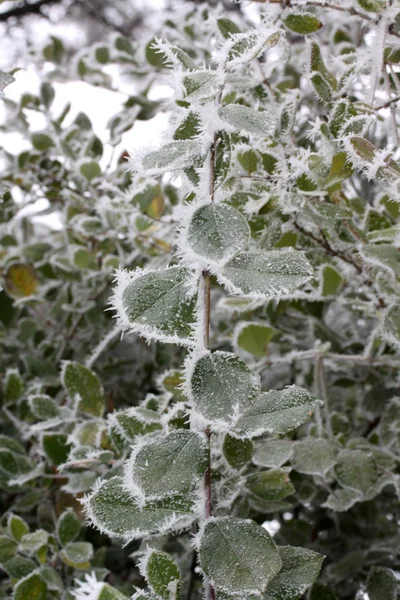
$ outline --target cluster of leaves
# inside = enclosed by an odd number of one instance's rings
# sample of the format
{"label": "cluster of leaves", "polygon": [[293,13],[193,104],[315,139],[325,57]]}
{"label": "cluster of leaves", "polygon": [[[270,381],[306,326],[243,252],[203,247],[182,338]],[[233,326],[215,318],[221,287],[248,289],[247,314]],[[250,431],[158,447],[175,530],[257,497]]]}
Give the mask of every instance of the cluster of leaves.
{"label": "cluster of leaves", "polygon": [[[268,600],[355,600],[397,600],[399,590],[400,404],[397,394],[400,338],[399,236],[400,168],[394,148],[398,140],[396,105],[400,98],[400,10],[395,1],[347,0],[338,4],[288,0],[285,8],[273,1],[228,18],[220,11],[198,6],[172,9],[153,38],[133,42],[120,36],[81,52],[72,63],[55,37],[43,50],[46,76],[37,95],[25,94],[18,103],[3,97],[7,115],[3,130],[18,130],[26,139],[28,149],[15,156],[5,152],[0,209],[0,369],[2,376],[0,439],[0,483],[2,491],[1,593],[17,598],[99,600],[147,599]],[[136,91],[109,121],[109,140],[99,140],[87,115],[54,115],[55,80],[81,77],[86,83],[115,90],[114,74],[133,83]],[[120,151],[125,132],[165,111],[171,122],[161,144],[131,155],[128,173],[125,150],[117,160],[109,149]],[[32,109],[44,115],[44,130],[30,132],[28,116]],[[154,101],[159,82],[170,86],[173,95]],[[45,199],[43,214],[23,209]],[[12,75],[1,74],[0,88],[12,82]],[[83,512],[94,529],[82,526]]]}

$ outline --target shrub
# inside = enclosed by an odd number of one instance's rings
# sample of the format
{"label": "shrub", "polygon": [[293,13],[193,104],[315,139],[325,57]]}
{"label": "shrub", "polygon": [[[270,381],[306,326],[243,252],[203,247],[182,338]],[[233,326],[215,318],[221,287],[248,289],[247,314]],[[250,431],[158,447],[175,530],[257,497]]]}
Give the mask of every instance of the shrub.
{"label": "shrub", "polygon": [[[0,550],[2,597],[68,600],[141,598],[164,600],[205,598],[209,600],[314,600],[355,599],[396,600],[398,592],[399,444],[398,354],[400,343],[398,226],[400,193],[397,157],[400,43],[398,6],[382,0],[350,0],[340,4],[294,0],[271,2],[229,16],[203,5],[171,7],[158,31],[135,43],[119,36],[84,51],[71,64],[60,40],[53,38],[45,49],[40,94],[26,93],[19,102],[3,99],[8,116],[3,128],[23,132],[28,148],[16,156],[5,153],[1,216],[0,369],[3,374],[0,449],[1,500],[3,511]],[[113,89],[122,74],[135,90],[109,122],[109,141],[100,140],[85,113],[68,120],[69,107],[55,115],[53,80],[80,78],[87,83]],[[162,141],[130,155],[128,172],[125,150],[116,161],[110,155],[139,120],[147,121],[167,111],[170,123]],[[30,131],[27,115],[33,110],[43,114],[47,125],[42,131]],[[168,83],[174,95],[155,100],[158,83]],[[10,74],[1,75],[2,88],[13,80]],[[40,214],[35,203],[44,199],[46,208]]]}

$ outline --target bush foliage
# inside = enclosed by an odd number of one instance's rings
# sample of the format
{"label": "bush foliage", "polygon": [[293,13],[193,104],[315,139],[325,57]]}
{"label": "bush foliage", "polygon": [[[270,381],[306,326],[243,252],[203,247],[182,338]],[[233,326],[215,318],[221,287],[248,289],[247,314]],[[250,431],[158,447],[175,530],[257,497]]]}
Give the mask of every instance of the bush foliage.
{"label": "bush foliage", "polygon": [[[397,600],[400,580],[399,519],[400,401],[398,395],[400,332],[399,239],[400,165],[397,161],[400,45],[400,7],[389,0],[344,0],[337,4],[305,0],[269,1],[229,13],[203,4],[170,6],[153,30],[135,41],[117,35],[70,58],[61,40],[52,37],[36,58],[41,78],[40,92],[26,91],[17,103],[6,96],[14,74],[0,74],[6,116],[1,130],[23,135],[24,149],[15,156],[3,149],[0,210],[0,372],[2,376],[0,430],[1,574],[0,599],[122,600],[130,597],[151,600],[355,600]],[[57,114],[53,104],[58,83],[77,79],[116,92],[121,81],[129,91],[118,113],[110,117],[107,141],[95,134],[89,114],[69,115],[70,105]],[[140,152],[122,151],[125,135],[140,121],[147,121],[149,134]],[[152,119],[165,112],[170,122],[162,140],[152,139]],[[31,130],[31,111],[41,114],[43,130]]]}

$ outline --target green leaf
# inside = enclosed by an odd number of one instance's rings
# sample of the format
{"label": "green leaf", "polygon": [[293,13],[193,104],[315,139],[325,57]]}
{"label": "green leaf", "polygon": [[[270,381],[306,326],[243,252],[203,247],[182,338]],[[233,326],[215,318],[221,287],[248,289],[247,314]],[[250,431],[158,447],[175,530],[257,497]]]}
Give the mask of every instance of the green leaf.
{"label": "green leaf", "polygon": [[184,96],[191,101],[209,98],[216,95],[221,85],[217,74],[207,70],[202,71],[198,71],[189,75],[185,75],[182,80],[182,84],[184,89]]}
{"label": "green leaf", "polygon": [[61,376],[61,382],[70,399],[81,412],[100,417],[102,416],[105,408],[105,401],[103,389],[100,381],[95,373],[90,369],[76,362],[70,361],[64,361]]}
{"label": "green leaf", "polygon": [[317,582],[312,587],[309,593],[309,600],[339,600],[335,592],[332,588],[325,584]]}
{"label": "green leaf", "polygon": [[24,519],[19,516],[14,514],[10,514],[8,518],[7,525],[9,533],[17,542],[20,542],[24,535],[28,534],[30,530],[29,526]]}
{"label": "green leaf", "polygon": [[261,393],[257,400],[252,405],[238,420],[235,425],[234,430],[239,434],[249,438],[256,437],[265,433],[278,434],[283,434],[295,429],[304,423],[312,416],[314,408],[319,400],[304,389],[296,386],[291,386],[279,391],[274,390],[267,392]]}
{"label": "green leaf", "polygon": [[78,537],[82,527],[79,519],[75,513],[72,509],[66,509],[60,516],[57,522],[56,529],[56,533],[59,543],[63,546],[75,541]]}
{"label": "green leaf", "polygon": [[15,554],[18,546],[17,542],[11,539],[5,535],[0,535],[0,563],[7,561],[12,558]]}
{"label": "green leaf", "polygon": [[93,547],[91,543],[85,542],[73,542],[64,547],[60,553],[60,557],[65,564],[72,567],[79,569],[88,569],[90,566],[90,561],[93,557]]}
{"label": "green leaf", "polygon": [[301,473],[312,475],[317,475],[324,477],[331,468],[336,464],[337,448],[336,444],[325,439],[319,439],[311,438],[294,443],[293,455],[291,462],[294,469]]}
{"label": "green leaf", "polygon": [[168,553],[156,550],[152,550],[146,558],[143,570],[144,575],[152,592],[159,598],[163,600],[179,600],[181,596],[182,580],[180,569],[176,562]]}
{"label": "green leaf", "polygon": [[[101,590],[98,595],[96,600],[128,600],[128,597],[115,588],[106,583],[103,583]],[[149,600],[153,600],[153,597],[149,598]]]}
{"label": "green leaf", "polygon": [[385,2],[382,0],[357,0],[357,2],[360,6],[360,7],[369,12],[372,12],[377,13],[381,11],[385,8]]}
{"label": "green leaf", "polygon": [[234,22],[229,19],[225,18],[218,18],[217,21],[218,28],[225,39],[229,39],[230,38],[232,34],[240,33],[240,28]]}
{"label": "green leaf", "polygon": [[344,487],[367,494],[376,483],[378,479],[377,467],[372,454],[359,450],[343,450],[339,455],[335,470],[336,477],[339,483]]}
{"label": "green leaf", "polygon": [[56,570],[52,568],[47,566],[40,567],[40,574],[46,582],[49,591],[53,591],[59,593],[63,591],[64,586],[61,577]]}
{"label": "green leaf", "polygon": [[45,453],[48,458],[53,464],[58,465],[65,463],[67,460],[69,452],[72,446],[68,442],[68,437],[66,434],[52,433],[45,433],[42,437],[42,446]]}
{"label": "green leaf", "polygon": [[35,417],[39,419],[44,421],[48,419],[52,419],[59,416],[59,409],[52,398],[44,394],[40,394],[36,395],[28,396],[28,403],[31,410]]}
{"label": "green leaf", "polygon": [[275,545],[271,537],[266,530],[251,520],[237,519],[229,517],[208,519],[205,524],[200,534],[199,551],[199,560],[201,568],[217,590],[237,595],[258,594],[265,591],[268,584],[279,571],[282,563]]}
{"label": "green leaf", "polygon": [[260,34],[250,30],[250,32],[234,34],[230,37],[231,45],[227,57],[229,63],[235,64],[240,64],[247,63],[258,57],[261,53],[277,44],[280,39],[281,34],[279,30],[271,34],[269,30]]}
{"label": "green leaf", "polygon": [[47,584],[44,578],[38,573],[32,573],[17,583],[14,589],[14,600],[47,600]]}
{"label": "green leaf", "polygon": [[323,268],[322,273],[322,295],[324,296],[335,295],[343,281],[343,279],[337,270],[332,267],[328,265]]}
{"label": "green leaf", "polygon": [[173,135],[174,140],[189,140],[199,135],[201,131],[201,127],[202,123],[200,118],[194,111],[190,111],[187,115],[181,122],[175,131],[174,136]]}
{"label": "green leaf", "polygon": [[235,327],[234,338],[238,347],[255,356],[260,357],[264,357],[267,355],[268,345],[270,341],[276,333],[276,330],[266,324],[242,322]]}
{"label": "green leaf", "polygon": [[24,392],[24,384],[20,374],[17,369],[7,369],[5,377],[3,381],[3,400],[6,405],[11,405],[16,403],[22,396]]}
{"label": "green leaf", "polygon": [[283,470],[269,470],[251,474],[247,477],[246,486],[250,493],[250,501],[253,500],[255,505],[261,508],[264,502],[276,502],[282,500],[296,491],[287,472]]}
{"label": "green leaf", "polygon": [[228,434],[224,436],[223,449],[223,453],[228,463],[235,469],[240,469],[246,464],[251,461],[253,452],[253,443],[249,440],[241,440],[233,437]]}
{"label": "green leaf", "polygon": [[90,181],[97,177],[101,176],[101,168],[98,162],[94,161],[87,161],[89,162],[85,162],[80,165],[80,171],[83,176]]}
{"label": "green leaf", "polygon": [[322,506],[330,509],[336,512],[343,512],[348,510],[355,504],[360,501],[360,492],[350,489],[342,489],[340,488],[335,490],[330,494],[325,502]]}
{"label": "green leaf", "polygon": [[227,288],[229,293],[249,297],[268,299],[284,294],[289,294],[310,279],[313,274],[313,269],[304,255],[296,251],[271,251],[267,252],[242,252],[228,262],[220,271],[218,277]]}
{"label": "green leaf", "polygon": [[279,573],[269,584],[263,600],[298,600],[303,597],[308,588],[312,585],[319,575],[324,557],[320,554],[304,548],[288,546],[283,546],[278,548],[279,554],[282,561],[282,567]]}
{"label": "green leaf", "polygon": [[206,352],[197,359],[194,365],[190,365],[191,370],[189,377],[190,394],[196,410],[207,420],[228,424],[254,402],[259,395],[260,387],[259,377],[251,372],[246,363],[232,353],[218,351],[213,353]]}
{"label": "green leaf", "polygon": [[292,13],[282,20],[284,24],[289,30],[302,35],[308,35],[317,31],[322,28],[323,24],[321,22],[314,14],[305,12],[299,13]]}
{"label": "green leaf", "polygon": [[156,38],[152,38],[145,46],[145,56],[148,63],[152,66],[158,69],[161,69],[166,67],[165,61],[165,57],[164,53],[159,51],[154,45],[156,42]]}
{"label": "green leaf", "polygon": [[178,266],[161,271],[143,272],[139,270],[134,273],[131,281],[121,279],[115,293],[115,303],[122,325],[133,330],[148,339],[156,339],[166,342],[190,345],[191,325],[195,320],[195,309],[196,299],[188,293],[191,273],[186,269]]}
{"label": "green leaf", "polygon": [[369,600],[397,600],[398,596],[397,592],[398,588],[397,579],[392,570],[385,567],[372,567],[368,574],[367,589]]}
{"label": "green leaf", "polygon": [[19,580],[26,577],[30,574],[35,570],[37,566],[33,560],[17,555],[3,563],[1,568],[7,572],[10,577],[14,580]]}
{"label": "green leaf", "polygon": [[125,471],[125,480],[127,487],[134,494],[147,501],[156,500],[190,491],[196,481],[203,475],[207,465],[208,452],[205,437],[198,433],[185,430],[176,430],[165,436],[152,440],[138,449],[126,464]]}
{"label": "green leaf", "polygon": [[187,139],[173,142],[166,144],[158,150],[152,151],[146,154],[142,161],[143,168],[153,174],[160,174],[169,171],[177,171],[192,166],[194,160],[200,153],[200,146],[198,141]]}
{"label": "green leaf", "polygon": [[260,155],[250,148],[249,150],[242,150],[238,151],[237,158],[238,162],[249,175],[257,171],[258,165],[260,159]]}
{"label": "green leaf", "polygon": [[140,509],[135,498],[126,491],[122,478],[114,477],[103,482],[101,486],[86,498],[85,504],[88,517],[93,524],[101,531],[112,537],[121,538],[128,541],[156,533],[174,530],[186,526],[193,521],[192,502],[180,496],[171,496],[163,501],[150,503]]}
{"label": "green leaf", "polygon": [[47,134],[41,133],[33,133],[31,138],[32,142],[32,144],[36,150],[41,151],[45,151],[49,149],[55,145],[53,139],[49,136]]}
{"label": "green leaf", "polygon": [[330,171],[324,183],[324,187],[326,188],[341,182],[349,178],[353,174],[353,170],[349,164],[348,161],[346,152],[340,152],[333,157]]}
{"label": "green leaf", "polygon": [[206,205],[201,206],[195,210],[188,225],[187,238],[187,242],[190,248],[198,255],[213,261],[225,261],[240,251],[246,248],[249,242],[250,236],[250,229],[245,219],[241,213],[234,208],[228,205],[211,203]]}
{"label": "green leaf", "polygon": [[230,104],[219,109],[219,117],[237,130],[263,137],[270,137],[274,133],[276,125],[276,119],[272,112],[266,110],[260,111],[237,104]]}
{"label": "green leaf", "polygon": [[291,440],[283,439],[276,439],[263,442],[256,446],[253,457],[253,461],[256,465],[273,468],[279,468],[285,464],[292,456],[294,444]]}

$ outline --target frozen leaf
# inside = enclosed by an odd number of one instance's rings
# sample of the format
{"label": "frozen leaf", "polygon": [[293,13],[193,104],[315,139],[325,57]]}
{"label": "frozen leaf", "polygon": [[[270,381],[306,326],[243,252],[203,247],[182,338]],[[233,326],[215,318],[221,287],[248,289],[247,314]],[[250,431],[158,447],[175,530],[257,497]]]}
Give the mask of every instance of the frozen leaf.
{"label": "frozen leaf", "polygon": [[207,420],[229,423],[235,415],[242,414],[246,408],[252,404],[258,396],[260,389],[259,377],[253,374],[244,361],[232,353],[218,351],[213,353],[208,352],[199,357],[192,367],[189,384],[191,397],[196,410]]}
{"label": "frozen leaf", "polygon": [[0,97],[4,96],[3,92],[4,92],[5,87],[9,85],[15,81],[15,78],[7,73],[0,71]]}
{"label": "frozen leaf", "polygon": [[85,542],[73,542],[65,546],[60,552],[60,556],[64,563],[72,567],[79,569],[88,569],[90,566],[90,561],[93,557],[93,547],[91,543]]}
{"label": "frozen leaf", "polygon": [[121,443],[123,447],[134,440],[139,435],[143,435],[162,428],[159,415],[154,411],[138,407],[132,407],[126,410],[116,412],[109,416],[109,425],[112,439],[120,451]]}
{"label": "frozen leaf", "polygon": [[24,455],[4,447],[0,447],[0,474],[8,479],[28,474],[30,472],[35,468],[35,464],[33,460]]}
{"label": "frozen leaf", "polygon": [[32,133],[32,144],[35,149],[42,152],[47,150],[54,146],[55,144],[52,138],[48,135],[44,133],[38,133],[40,132],[36,133]]}
{"label": "frozen leaf", "polygon": [[142,161],[143,168],[152,174],[165,173],[163,172],[181,170],[192,165],[194,160],[200,153],[200,144],[196,141],[188,139],[169,143],[158,150],[153,151],[146,154]]}
{"label": "frozen leaf", "polygon": [[81,523],[79,519],[75,513],[72,509],[68,509],[62,513],[58,519],[56,527],[56,532],[59,543],[63,546],[75,541],[79,535],[81,528]]}
{"label": "frozen leaf", "polygon": [[28,397],[29,406],[33,414],[40,420],[44,420],[51,419],[55,418],[59,416],[59,410],[53,399],[51,397],[44,394],[33,395]]}
{"label": "frozen leaf", "polygon": [[324,557],[320,554],[304,548],[288,546],[283,546],[278,548],[279,554],[282,561],[282,567],[277,576],[269,584],[263,600],[298,600],[303,597],[308,588],[312,585],[319,575]]}
{"label": "frozen leaf", "polygon": [[145,560],[143,572],[151,590],[157,597],[163,600],[179,600],[181,596],[182,579],[179,567],[175,560],[168,553],[156,550],[152,550]]}
{"label": "frozen leaf", "polygon": [[247,247],[250,237],[250,230],[246,220],[241,213],[234,208],[228,205],[211,203],[202,206],[195,210],[189,222],[187,234],[187,242],[190,248],[198,255],[213,261],[225,261],[229,258]]}
{"label": "frozen leaf", "polygon": [[19,543],[23,537],[30,532],[29,526],[24,519],[17,515],[13,514],[8,516],[7,527],[10,535]]}
{"label": "frozen leaf", "polygon": [[17,554],[16,556],[8,560],[2,564],[1,568],[8,573],[11,578],[15,580],[19,580],[26,577],[30,574],[35,570],[37,566],[34,561],[28,558],[23,557]]}
{"label": "frozen leaf", "polygon": [[190,278],[191,274],[187,269],[177,266],[161,271],[143,272],[139,270],[134,273],[130,280],[129,276],[120,279],[115,292],[114,305],[118,312],[121,324],[126,327],[149,339],[156,339],[166,342],[189,345],[192,331],[191,326],[195,321],[195,297],[189,293]]}
{"label": "frozen leaf", "polygon": [[194,111],[190,111],[185,118],[181,121],[179,125],[175,131],[173,136],[174,140],[189,140],[196,137],[201,133],[202,123],[200,118]]}
{"label": "frozen leaf", "polygon": [[98,162],[94,161],[89,161],[82,163],[80,166],[80,171],[83,176],[90,181],[101,175],[101,168]]}
{"label": "frozen leaf", "polygon": [[217,590],[241,596],[254,594],[258,595],[266,590],[267,585],[280,570],[282,563],[275,545],[271,537],[266,530],[251,520],[237,519],[229,517],[209,519],[205,524],[200,534],[199,551],[199,560],[201,568]]}
{"label": "frozen leaf", "polygon": [[257,507],[262,507],[263,503],[276,502],[284,499],[289,495],[294,493],[295,489],[290,480],[289,474],[283,470],[274,470],[270,470],[254,473],[247,477],[246,486],[250,493],[250,501],[253,501]]}
{"label": "frozen leaf", "polygon": [[283,439],[277,439],[275,440],[265,441],[256,446],[253,457],[253,461],[256,465],[273,468],[278,468],[284,465],[292,456],[294,444],[291,440]]}
{"label": "frozen leaf", "polygon": [[256,437],[265,433],[278,434],[283,434],[295,429],[307,421],[312,416],[315,406],[320,401],[304,389],[296,386],[291,386],[279,391],[274,390],[267,392],[261,393],[257,400],[252,405],[237,421],[234,428],[237,433],[249,438]]}
{"label": "frozen leaf", "polygon": [[222,35],[225,39],[229,39],[232,34],[240,33],[240,30],[236,23],[235,23],[229,19],[225,18],[219,18],[221,19],[217,19],[217,24],[220,31]]}
{"label": "frozen leaf", "polygon": [[20,542],[20,546],[23,551],[30,556],[31,556],[38,552],[42,548],[47,546],[49,536],[48,532],[42,529],[39,529],[33,532],[25,534],[22,538]]}
{"label": "frozen leaf", "polygon": [[215,95],[217,93],[220,86],[218,75],[214,72],[205,70],[206,71],[197,71],[188,75],[185,75],[182,80],[182,84],[184,89],[184,96],[191,101],[205,99]]}
{"label": "frozen leaf", "polygon": [[330,171],[324,183],[324,187],[326,188],[341,182],[349,178],[353,174],[353,170],[347,161],[347,155],[345,152],[341,152],[333,156]]}
{"label": "frozen leaf", "polygon": [[268,344],[276,333],[275,329],[267,325],[261,323],[241,322],[236,327],[234,333],[234,339],[237,346],[254,356],[261,357],[266,357],[268,349]]}
{"label": "frozen leaf", "polygon": [[105,401],[103,389],[100,381],[95,373],[90,369],[76,362],[70,361],[64,361],[61,376],[62,384],[69,397],[76,405],[81,412],[96,416],[102,416],[105,408]]}
{"label": "frozen leaf", "polygon": [[85,507],[90,521],[101,531],[111,536],[129,541],[155,533],[178,529],[191,523],[193,516],[192,501],[180,496],[171,496],[165,500],[146,504],[143,508],[139,508],[136,500],[126,491],[121,477],[114,477],[103,482],[100,487],[85,499]]}
{"label": "frozen leaf", "polygon": [[274,132],[276,125],[276,118],[273,113],[268,110],[260,111],[237,104],[230,104],[220,109],[219,114],[220,118],[239,131],[243,131],[258,136],[270,137]]}
{"label": "frozen leaf", "polygon": [[385,316],[383,322],[383,332],[385,339],[397,346],[400,346],[400,305],[393,305],[388,311]]}
{"label": "frozen leaf", "polygon": [[335,294],[342,283],[343,279],[337,270],[332,267],[328,265],[323,268],[322,273],[322,292],[323,296],[335,295]]}
{"label": "frozen leaf", "polygon": [[295,33],[303,35],[308,35],[317,31],[322,28],[323,25],[319,19],[315,15],[311,13],[302,12],[300,13],[290,13],[287,17],[283,19],[283,22],[287,28]]}
{"label": "frozen leaf", "polygon": [[369,572],[367,582],[367,589],[369,600],[397,600],[398,596],[398,585],[396,576],[391,569],[385,567],[373,566]]}
{"label": "frozen leaf", "polygon": [[21,263],[13,263],[7,270],[5,274],[5,286],[7,291],[12,297],[17,298],[29,297],[35,294],[39,284],[35,270],[29,265]]}
{"label": "frozen leaf", "polygon": [[125,468],[125,480],[127,488],[140,498],[149,501],[168,497],[189,491],[197,480],[202,476],[207,465],[207,446],[205,438],[201,434],[184,430],[176,430],[165,436],[157,438],[140,447],[127,462]]}
{"label": "frozen leaf", "polygon": [[14,600],[47,600],[47,584],[44,578],[38,573],[32,573],[18,582],[15,587],[13,596]]}
{"label": "frozen leaf", "polygon": [[336,464],[337,448],[336,444],[325,439],[319,439],[309,438],[295,443],[291,463],[294,469],[301,473],[312,475],[318,475],[324,477],[329,470]]}
{"label": "frozen leaf", "polygon": [[219,277],[230,293],[243,296],[268,299],[285,294],[289,294],[310,279],[313,274],[313,269],[304,255],[296,251],[270,251],[268,252],[242,252],[232,259],[220,270]]}
{"label": "frozen leaf", "polygon": [[5,535],[0,535],[0,563],[3,563],[8,560],[15,556],[18,546],[17,542]]}
{"label": "frozen leaf", "polygon": [[272,29],[267,29],[261,33],[253,31],[245,33],[234,33],[230,36],[229,41],[226,46],[227,54],[227,60],[230,66],[246,63],[258,57],[261,53],[277,44],[281,35],[280,31]]}
{"label": "frozen leaf", "polygon": [[63,582],[60,576],[56,570],[52,568],[47,566],[40,567],[40,574],[46,582],[49,591],[58,592],[58,593],[62,592],[64,587]]}
{"label": "frozen leaf", "polygon": [[348,510],[355,504],[360,501],[361,497],[360,492],[350,489],[341,489],[339,488],[330,494],[327,499],[322,505],[322,506],[330,509],[336,512],[343,512]]}
{"label": "frozen leaf", "polygon": [[347,488],[367,494],[374,486],[377,483],[378,477],[377,467],[372,454],[359,450],[343,450],[339,455],[335,469],[335,473],[338,481],[343,487]]}
{"label": "frozen leaf", "polygon": [[249,440],[241,440],[233,437],[228,434],[224,436],[223,449],[223,453],[228,463],[235,469],[240,469],[246,464],[251,461],[253,452],[253,443]]}

